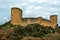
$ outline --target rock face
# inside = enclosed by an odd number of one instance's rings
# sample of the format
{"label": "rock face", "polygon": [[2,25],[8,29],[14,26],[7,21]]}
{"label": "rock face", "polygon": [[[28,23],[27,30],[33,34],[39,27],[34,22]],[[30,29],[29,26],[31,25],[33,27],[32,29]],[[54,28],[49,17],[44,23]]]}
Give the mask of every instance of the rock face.
{"label": "rock face", "polygon": [[57,15],[52,15],[50,16],[50,20],[44,19],[42,17],[34,18],[22,18],[22,10],[16,7],[13,7],[11,10],[11,23],[14,25],[18,25],[25,26],[29,24],[33,24],[37,23],[44,26],[51,26],[52,28],[56,28],[55,27],[57,24]]}

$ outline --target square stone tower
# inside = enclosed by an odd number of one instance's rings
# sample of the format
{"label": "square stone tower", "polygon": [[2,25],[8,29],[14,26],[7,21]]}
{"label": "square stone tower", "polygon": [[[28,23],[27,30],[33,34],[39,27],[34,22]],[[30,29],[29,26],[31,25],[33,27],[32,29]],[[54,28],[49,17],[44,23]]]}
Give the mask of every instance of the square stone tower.
{"label": "square stone tower", "polygon": [[11,10],[11,23],[14,25],[18,25],[22,24],[22,10],[16,7],[13,7]]}
{"label": "square stone tower", "polygon": [[51,15],[50,18],[51,25],[54,29],[57,24],[57,15]]}

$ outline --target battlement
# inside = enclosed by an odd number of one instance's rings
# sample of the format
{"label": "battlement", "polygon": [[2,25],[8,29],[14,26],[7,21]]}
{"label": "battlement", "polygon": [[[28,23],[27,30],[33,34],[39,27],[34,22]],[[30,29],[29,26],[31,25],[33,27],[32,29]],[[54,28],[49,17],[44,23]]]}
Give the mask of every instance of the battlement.
{"label": "battlement", "polygon": [[49,26],[47,27],[51,26],[52,28],[56,28],[55,27],[57,24],[57,15],[52,15],[50,16],[50,20],[44,19],[42,17],[34,18],[22,18],[22,10],[20,8],[14,7],[11,9],[11,23],[14,25],[18,25],[25,26],[29,24],[33,24],[37,23],[44,26]]}

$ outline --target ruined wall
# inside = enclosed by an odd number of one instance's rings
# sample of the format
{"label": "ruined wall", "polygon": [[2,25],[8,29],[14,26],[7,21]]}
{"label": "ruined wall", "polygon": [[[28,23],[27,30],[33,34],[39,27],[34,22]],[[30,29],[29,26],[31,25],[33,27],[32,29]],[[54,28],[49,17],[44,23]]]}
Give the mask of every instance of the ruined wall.
{"label": "ruined wall", "polygon": [[50,20],[49,21],[45,20],[44,21],[42,17],[34,18],[27,18],[25,23],[23,19],[25,18],[22,18],[22,10],[18,8],[15,7],[11,9],[11,23],[15,25],[18,25],[25,26],[29,24],[32,24],[37,23],[44,26],[52,26],[52,28],[56,28],[55,27],[57,24],[57,15],[52,15],[50,16]]}
{"label": "ruined wall", "polygon": [[42,17],[38,17],[37,22],[38,24],[42,25],[43,21],[43,18]]}
{"label": "ruined wall", "polygon": [[49,26],[47,27],[51,26],[51,23],[48,21],[43,21],[42,24],[44,26]]}
{"label": "ruined wall", "polygon": [[25,19],[23,22],[25,26],[30,24],[34,24],[37,23],[37,19],[35,18],[25,18],[27,19],[23,18],[24,19]]}

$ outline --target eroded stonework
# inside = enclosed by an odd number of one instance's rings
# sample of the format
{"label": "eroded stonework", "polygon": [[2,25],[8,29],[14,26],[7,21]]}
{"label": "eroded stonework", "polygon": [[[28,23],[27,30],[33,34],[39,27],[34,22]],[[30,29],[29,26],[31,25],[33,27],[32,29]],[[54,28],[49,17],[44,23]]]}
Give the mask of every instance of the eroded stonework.
{"label": "eroded stonework", "polygon": [[22,10],[16,7],[13,7],[11,10],[11,23],[14,25],[18,25],[25,26],[29,24],[33,24],[37,23],[44,26],[49,26],[47,27],[51,26],[52,28],[56,28],[55,27],[57,24],[57,15],[52,15],[50,16],[50,20],[44,19],[42,17],[34,18],[22,18]]}

